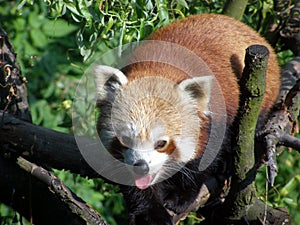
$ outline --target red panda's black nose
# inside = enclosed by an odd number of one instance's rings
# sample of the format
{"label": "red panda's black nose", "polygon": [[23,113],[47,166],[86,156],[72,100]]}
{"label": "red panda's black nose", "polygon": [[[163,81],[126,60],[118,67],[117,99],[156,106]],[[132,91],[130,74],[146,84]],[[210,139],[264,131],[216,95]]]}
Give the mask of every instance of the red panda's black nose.
{"label": "red panda's black nose", "polygon": [[142,176],[148,174],[149,170],[148,164],[147,164],[145,160],[138,160],[133,166],[133,170],[136,175],[138,175]]}

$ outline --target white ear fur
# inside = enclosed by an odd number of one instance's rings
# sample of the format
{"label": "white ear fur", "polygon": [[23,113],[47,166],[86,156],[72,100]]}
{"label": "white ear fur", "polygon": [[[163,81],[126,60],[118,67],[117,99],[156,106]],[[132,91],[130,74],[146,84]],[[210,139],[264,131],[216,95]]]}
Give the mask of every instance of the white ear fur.
{"label": "white ear fur", "polygon": [[200,77],[195,77],[183,80],[178,86],[179,90],[181,91],[184,96],[195,101],[199,110],[204,113],[207,114],[209,110],[209,104],[211,93],[213,76],[198,76]]}
{"label": "white ear fur", "polygon": [[101,65],[97,65],[94,69],[95,80],[97,99],[97,101],[102,101],[106,99],[110,100],[115,94],[117,90],[118,90],[124,85],[128,82],[127,77],[119,70],[115,68],[109,66]]}

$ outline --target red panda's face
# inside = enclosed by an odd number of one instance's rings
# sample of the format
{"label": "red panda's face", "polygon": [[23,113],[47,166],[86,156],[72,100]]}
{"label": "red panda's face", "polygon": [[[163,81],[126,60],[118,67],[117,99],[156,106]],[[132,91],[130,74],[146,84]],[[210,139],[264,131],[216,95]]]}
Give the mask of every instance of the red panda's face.
{"label": "red panda's face", "polygon": [[[98,96],[98,102],[100,109],[100,116],[98,126],[100,138],[103,143],[110,152],[125,163],[130,167],[135,180],[135,184],[139,189],[144,189],[155,183],[167,178],[178,171],[185,163],[193,159],[197,153],[198,139],[202,122],[199,117],[199,113],[206,113],[208,109],[207,104],[208,104],[209,88],[210,77],[203,77],[195,81],[195,79],[189,79],[177,84],[164,78],[152,76],[150,77],[142,77],[129,82],[122,72],[112,68],[109,74],[108,71],[110,67],[99,66],[96,71],[96,81]],[[104,78],[107,74],[109,78]]]}

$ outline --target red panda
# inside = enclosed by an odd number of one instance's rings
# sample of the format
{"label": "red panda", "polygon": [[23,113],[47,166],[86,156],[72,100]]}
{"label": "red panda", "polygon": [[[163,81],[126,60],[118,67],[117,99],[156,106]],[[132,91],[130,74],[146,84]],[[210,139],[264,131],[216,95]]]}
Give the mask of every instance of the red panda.
{"label": "red panda", "polygon": [[[148,38],[149,42],[137,48],[122,71],[108,66],[95,66],[95,80],[97,91],[97,103],[100,110],[100,114],[97,127],[100,138],[110,153],[130,167],[133,181],[132,186],[122,186],[121,188],[129,208],[129,220],[132,225],[158,224],[162,225],[173,224],[172,217],[169,212],[177,214],[183,213],[195,199],[200,188],[207,175],[216,173],[217,164],[204,171],[198,171],[199,162],[205,151],[211,130],[211,105],[221,106],[222,99],[216,92],[217,87],[213,82],[218,84],[223,95],[225,108],[226,120],[224,124],[227,128],[223,144],[230,138],[230,127],[237,113],[239,101],[239,87],[238,82],[241,77],[244,64],[245,49],[251,45],[256,44],[264,45],[270,50],[266,81],[266,90],[261,109],[261,115],[267,113],[274,103],[278,93],[280,82],[280,71],[275,54],[270,45],[252,29],[240,22],[222,15],[206,14],[191,16],[168,25],[156,31]],[[223,115],[215,116],[217,123]],[[201,61],[194,60],[196,55]]]}

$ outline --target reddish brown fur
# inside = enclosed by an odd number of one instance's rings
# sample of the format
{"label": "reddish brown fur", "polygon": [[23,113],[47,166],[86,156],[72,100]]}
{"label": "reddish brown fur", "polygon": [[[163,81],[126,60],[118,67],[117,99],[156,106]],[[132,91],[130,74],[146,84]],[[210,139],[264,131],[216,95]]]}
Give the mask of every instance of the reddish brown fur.
{"label": "reddish brown fur", "polygon": [[[152,34],[148,39],[153,40],[161,40],[173,42],[183,46],[191,50],[201,57],[207,64],[215,75],[221,86],[224,96],[226,100],[227,112],[231,119],[235,117],[238,105],[239,93],[239,89],[236,77],[240,78],[243,70],[244,64],[245,49],[251,45],[256,44],[261,44],[266,46],[270,52],[267,75],[267,86],[264,100],[262,105],[262,109],[267,109],[271,107],[275,101],[278,93],[280,82],[279,76],[280,72],[275,53],[270,45],[252,29],[244,24],[231,18],[222,15],[206,14],[192,16],[169,25],[160,29]],[[146,64],[131,67],[131,73],[126,74],[130,80],[137,76],[150,75],[158,75],[172,79],[177,82],[189,77],[180,71],[175,71],[176,69],[166,65],[162,71],[162,66],[156,67],[150,64],[154,63],[144,63]],[[206,75],[205,72],[199,71],[199,75]]]}
{"label": "reddish brown fur", "polygon": [[[241,76],[244,64],[245,49],[251,45],[256,44],[266,45],[270,52],[267,74],[267,82],[266,91],[261,109],[264,114],[274,103],[278,93],[280,82],[279,76],[280,72],[276,57],[273,50],[269,44],[253,30],[243,23],[221,15],[205,14],[203,15],[195,15],[171,24],[156,31],[149,38],[149,40],[161,40],[175,43],[185,47],[194,52],[204,60],[216,77],[222,90],[225,100],[228,118],[227,123],[231,124],[236,115],[239,101],[239,89],[237,81]],[[144,76],[161,76],[172,80],[177,83],[189,77],[188,74],[167,64],[155,62],[146,62],[133,64],[127,67],[125,71],[129,81]],[[161,57],[162,53],[167,54],[162,57],[180,57],[169,53],[165,53],[164,49],[156,49],[155,53],[157,58]],[[138,50],[135,56],[137,59],[140,54],[147,54],[147,45]],[[207,75],[208,71],[204,68],[199,68],[198,76]],[[211,102],[215,100],[214,91],[212,92]],[[201,139],[200,145],[204,144],[205,140]],[[149,49],[154,48],[150,44]],[[202,136],[207,134],[201,134]]]}
{"label": "reddish brown fur", "polygon": [[[170,140],[170,143],[164,148],[160,150],[158,150],[158,152],[167,153],[165,154],[172,155],[173,153],[175,154],[179,154],[174,150],[176,150],[176,146],[173,140]],[[177,156],[175,155],[175,157],[179,157]]]}

